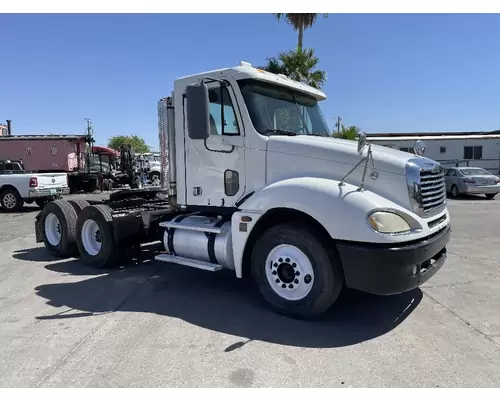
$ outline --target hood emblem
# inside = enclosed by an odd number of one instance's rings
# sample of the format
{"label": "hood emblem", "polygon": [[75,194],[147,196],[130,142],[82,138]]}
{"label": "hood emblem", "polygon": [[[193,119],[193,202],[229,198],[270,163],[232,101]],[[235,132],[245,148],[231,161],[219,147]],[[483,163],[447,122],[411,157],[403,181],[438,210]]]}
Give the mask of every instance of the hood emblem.
{"label": "hood emblem", "polygon": [[52,183],[55,183],[55,178],[52,178]]}

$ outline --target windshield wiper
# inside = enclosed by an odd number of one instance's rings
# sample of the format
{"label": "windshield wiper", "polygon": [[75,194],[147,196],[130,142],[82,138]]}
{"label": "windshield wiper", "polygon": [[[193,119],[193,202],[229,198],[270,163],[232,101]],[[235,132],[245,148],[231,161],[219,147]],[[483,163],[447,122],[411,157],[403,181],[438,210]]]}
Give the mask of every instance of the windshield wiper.
{"label": "windshield wiper", "polygon": [[289,136],[297,136],[298,134],[292,131],[283,130],[279,129],[266,129],[261,133],[272,133],[284,135]]}

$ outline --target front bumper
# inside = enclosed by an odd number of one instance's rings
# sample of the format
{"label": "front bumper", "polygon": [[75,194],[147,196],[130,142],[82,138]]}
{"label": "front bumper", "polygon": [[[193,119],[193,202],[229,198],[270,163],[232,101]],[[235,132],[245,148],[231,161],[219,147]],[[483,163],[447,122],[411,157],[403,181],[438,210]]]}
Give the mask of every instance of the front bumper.
{"label": "front bumper", "polygon": [[490,185],[486,186],[468,186],[466,189],[465,193],[470,194],[487,194],[500,193],[500,185]]}
{"label": "front bumper", "polygon": [[432,236],[417,242],[395,246],[387,246],[380,244],[352,243],[341,243],[336,245],[342,262],[347,287],[374,294],[385,295],[397,294],[411,290],[419,286],[431,278],[442,266],[446,259],[446,246],[450,239],[451,227],[447,226]]}
{"label": "front bumper", "polygon": [[29,192],[29,198],[36,198],[49,197],[65,195],[70,193],[70,191],[69,187],[59,187],[57,188],[35,189],[30,189]]}

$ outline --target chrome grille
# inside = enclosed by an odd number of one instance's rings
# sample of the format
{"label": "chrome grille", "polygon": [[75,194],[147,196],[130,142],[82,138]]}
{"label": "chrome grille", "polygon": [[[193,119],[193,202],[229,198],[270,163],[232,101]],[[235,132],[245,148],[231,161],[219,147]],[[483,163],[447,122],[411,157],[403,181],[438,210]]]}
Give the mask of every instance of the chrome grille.
{"label": "chrome grille", "polygon": [[446,192],[444,175],[444,171],[441,165],[434,161],[424,158],[415,158],[407,161],[406,172],[406,176],[408,187],[410,202],[415,212],[422,217],[426,217],[434,215],[444,209],[446,205]]}
{"label": "chrome grille", "polygon": [[430,213],[437,209],[440,211],[446,203],[446,195],[444,173],[442,170],[439,172],[420,170],[420,177],[421,205],[425,214]]}

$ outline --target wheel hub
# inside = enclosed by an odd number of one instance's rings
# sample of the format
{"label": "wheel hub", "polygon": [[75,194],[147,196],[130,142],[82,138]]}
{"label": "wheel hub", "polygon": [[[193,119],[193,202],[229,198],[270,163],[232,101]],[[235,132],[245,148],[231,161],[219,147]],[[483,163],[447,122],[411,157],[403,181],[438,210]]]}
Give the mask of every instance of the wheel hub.
{"label": "wheel hub", "polygon": [[307,296],[312,288],[314,279],[314,274],[312,265],[309,259],[301,250],[294,246],[288,245],[279,245],[269,253],[266,264],[269,268],[266,268],[266,276],[269,284],[274,291],[281,297],[288,300],[299,300]]}
{"label": "wheel hub", "polygon": [[[277,275],[280,280],[285,283],[289,284],[293,282],[295,278],[295,271],[293,266],[287,263],[282,263],[278,265],[277,271]],[[294,264],[295,266],[296,268],[296,264]]]}

